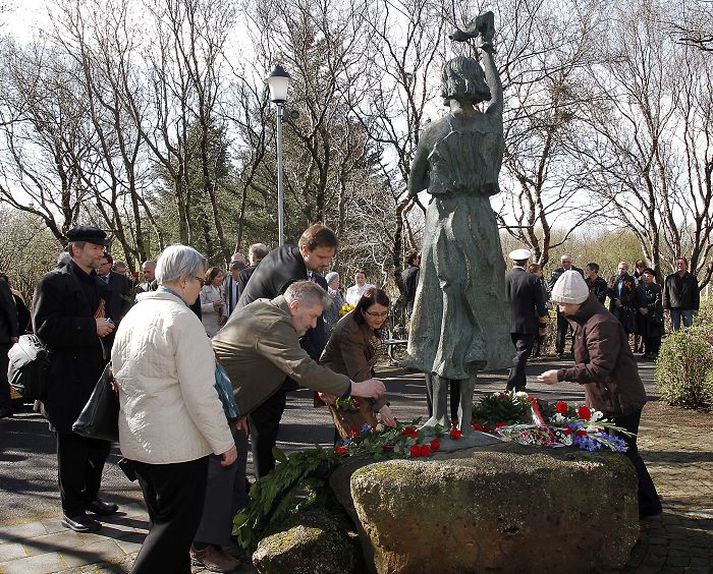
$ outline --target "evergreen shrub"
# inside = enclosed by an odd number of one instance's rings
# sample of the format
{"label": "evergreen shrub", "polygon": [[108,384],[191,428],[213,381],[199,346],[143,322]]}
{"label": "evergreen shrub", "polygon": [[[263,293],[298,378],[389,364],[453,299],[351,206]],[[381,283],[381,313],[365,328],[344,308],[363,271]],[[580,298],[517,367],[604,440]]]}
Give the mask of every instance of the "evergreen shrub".
{"label": "evergreen shrub", "polygon": [[692,409],[712,410],[713,406],[713,324],[704,323],[673,333],[666,337],[660,350],[655,377],[657,388],[662,401],[669,405]]}

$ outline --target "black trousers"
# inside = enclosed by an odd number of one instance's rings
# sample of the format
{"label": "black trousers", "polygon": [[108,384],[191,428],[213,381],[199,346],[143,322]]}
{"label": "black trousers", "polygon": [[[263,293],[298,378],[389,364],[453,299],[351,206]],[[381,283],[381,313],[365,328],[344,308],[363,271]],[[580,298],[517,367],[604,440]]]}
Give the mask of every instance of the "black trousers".
{"label": "black trousers", "polygon": [[[661,503],[654,484],[642,459],[639,453],[637,445],[637,436],[632,436],[622,435],[628,446],[628,450],[625,454],[633,464],[636,470],[638,481],[638,490],[639,510],[640,516],[649,516],[661,513]],[[642,410],[641,409],[631,414],[624,416],[614,416],[610,417],[614,424],[623,428],[632,433],[638,433],[638,431]]]}
{"label": "black trousers", "polygon": [[286,391],[281,388],[250,414],[249,419],[251,434],[251,447],[255,469],[255,474],[258,479],[268,474],[275,466],[275,460],[272,453],[272,449],[276,444],[280,421],[286,405]]}
{"label": "black trousers", "polygon": [[0,410],[12,411],[12,407],[10,388],[7,375],[9,362],[8,353],[13,344],[9,343],[0,343]]}
{"label": "black trousers", "polygon": [[86,438],[74,433],[68,433],[58,432],[56,436],[57,441],[58,478],[63,512],[69,516],[82,514],[89,503],[97,497],[101,482],[104,465],[110,451],[111,443],[107,441]]}
{"label": "black trousers", "polygon": [[566,336],[571,327],[569,323],[562,313],[561,314],[558,308],[557,313],[556,351],[557,354],[564,354],[565,342]]}
{"label": "black trousers", "polygon": [[140,485],[142,489],[150,520],[150,528],[136,559],[130,574],[191,574],[191,564],[189,550],[200,521],[205,498],[208,466],[208,456],[191,461],[171,464],[150,464],[132,461]]}
{"label": "black trousers", "polygon": [[513,358],[506,389],[508,391],[514,390],[521,391],[525,389],[526,385],[526,378],[525,369],[527,360],[531,353],[535,342],[535,334],[529,334],[511,333],[511,339],[515,347],[516,352]]}

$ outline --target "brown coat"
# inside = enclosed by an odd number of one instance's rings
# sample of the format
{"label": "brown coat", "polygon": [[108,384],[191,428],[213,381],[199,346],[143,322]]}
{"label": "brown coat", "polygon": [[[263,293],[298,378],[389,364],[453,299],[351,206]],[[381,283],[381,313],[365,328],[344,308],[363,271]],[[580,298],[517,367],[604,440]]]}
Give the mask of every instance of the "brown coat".
{"label": "brown coat", "polygon": [[310,389],[339,396],[349,393],[351,382],[347,376],[335,372],[316,363],[300,346],[299,337],[292,323],[288,305],[282,295],[273,299],[259,299],[234,311],[226,324],[212,339],[213,348],[218,359],[225,369],[232,383],[234,396],[241,416],[249,414],[265,401],[280,388],[287,376]]}
{"label": "brown coat", "polygon": [[638,372],[638,368],[628,343],[628,339],[620,322],[590,294],[577,313],[567,318],[574,328],[574,367],[558,370],[558,380],[576,382],[585,385],[585,396],[587,405],[603,412],[605,416],[625,416],[642,408],[646,401],[646,394]]}
{"label": "brown coat", "polygon": [[320,363],[334,371],[346,375],[356,382],[362,382],[372,377],[371,371],[374,352],[370,344],[370,340],[374,336],[374,332],[367,324],[358,324],[354,317],[354,310],[344,317],[337,323],[320,359]]}

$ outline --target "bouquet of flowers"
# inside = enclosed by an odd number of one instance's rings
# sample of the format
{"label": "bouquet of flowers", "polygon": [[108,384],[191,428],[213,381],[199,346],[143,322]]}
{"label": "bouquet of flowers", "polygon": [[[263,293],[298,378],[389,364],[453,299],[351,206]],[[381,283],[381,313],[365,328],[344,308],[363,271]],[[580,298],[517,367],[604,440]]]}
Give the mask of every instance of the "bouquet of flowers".
{"label": "bouquet of flowers", "polygon": [[625,452],[628,448],[624,439],[617,435],[631,435],[628,431],[615,425],[603,418],[603,414],[586,406],[573,407],[562,401],[557,402],[554,406],[530,396],[523,392],[498,393],[485,397],[474,406],[472,427],[478,431],[491,433],[505,440],[526,444],[551,447],[573,446],[590,452],[606,448],[616,452]]}

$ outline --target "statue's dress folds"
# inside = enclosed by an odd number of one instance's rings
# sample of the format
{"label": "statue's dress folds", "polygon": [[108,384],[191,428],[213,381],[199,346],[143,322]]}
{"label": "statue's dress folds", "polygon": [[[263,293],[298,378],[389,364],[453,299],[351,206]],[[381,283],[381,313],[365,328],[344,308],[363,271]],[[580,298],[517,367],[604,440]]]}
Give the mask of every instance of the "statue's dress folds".
{"label": "statue's dress folds", "polygon": [[417,290],[409,340],[407,366],[425,373],[432,373],[448,379],[467,379],[481,369],[496,369],[508,366],[510,357],[509,324],[506,316],[504,266],[495,215],[488,198],[499,192],[498,178],[504,147],[501,126],[483,115],[478,122],[463,123],[450,114],[426,129],[444,129],[443,121],[451,129],[435,145],[429,156],[429,192],[433,197],[427,209],[419,286]]}

